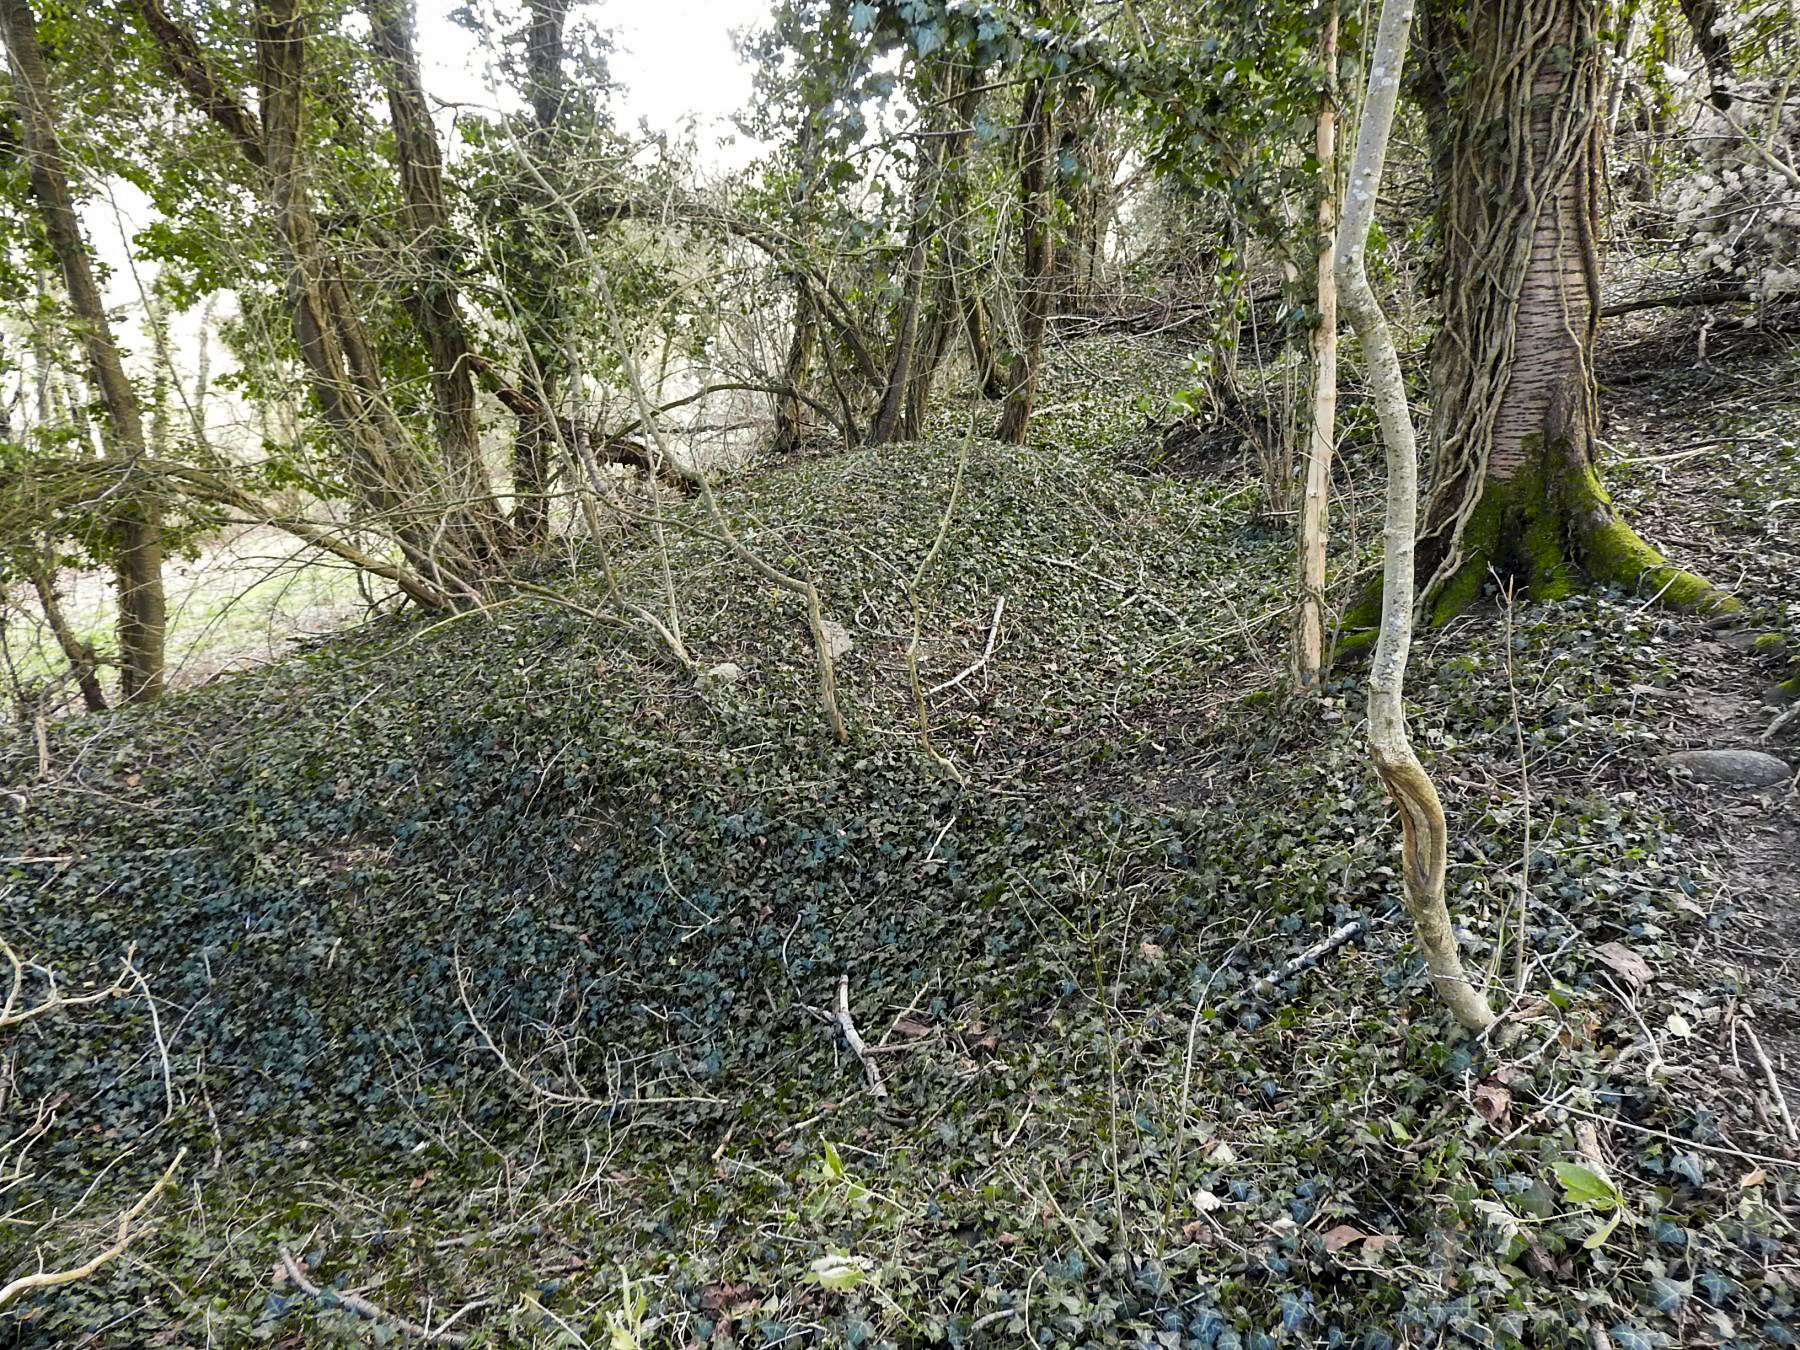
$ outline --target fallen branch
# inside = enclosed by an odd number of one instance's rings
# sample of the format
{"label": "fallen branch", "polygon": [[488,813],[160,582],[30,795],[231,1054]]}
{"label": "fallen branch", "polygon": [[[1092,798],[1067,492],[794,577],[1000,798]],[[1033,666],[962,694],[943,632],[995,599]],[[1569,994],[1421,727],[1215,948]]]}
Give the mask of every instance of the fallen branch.
{"label": "fallen branch", "polygon": [[1751,1026],[1746,1021],[1743,1026],[1776,1104],[1790,1142],[1800,1143],[1800,1133],[1791,1114],[1784,1094],[1778,1080],[1772,1063]]}
{"label": "fallen branch", "polygon": [[1760,739],[1766,742],[1771,740],[1784,728],[1800,716],[1800,701],[1791,706],[1776,716],[1765,731],[1761,735]]}
{"label": "fallen branch", "polygon": [[177,1153],[156,1183],[128,1210],[120,1216],[117,1240],[113,1245],[80,1266],[57,1271],[41,1271],[19,1277],[0,1289],[0,1308],[4,1306],[14,1298],[33,1289],[49,1288],[75,1282],[86,1278],[123,1253],[140,1234],[132,1228],[133,1223],[172,1181],[173,1175],[185,1157],[185,1145]]}
{"label": "fallen branch", "polygon": [[284,1246],[278,1249],[280,1259],[287,1277],[304,1293],[311,1297],[346,1308],[372,1321],[386,1323],[405,1335],[454,1346],[468,1345],[472,1337],[467,1333],[448,1331],[448,1325],[469,1311],[492,1301],[486,1298],[467,1305],[435,1331],[385,1311],[355,1293],[322,1289],[306,1277],[302,1266]]}
{"label": "fallen branch", "polygon": [[930,697],[951,688],[958,686],[965,680],[985,667],[995,650],[1001,617],[1006,603],[1006,596],[1002,595],[997,602],[984,651],[977,660],[955,676],[926,691],[925,697]]}
{"label": "fallen branch", "polygon": [[1363,932],[1365,927],[1363,920],[1357,919],[1346,923],[1286,962],[1276,970],[1256,981],[1252,987],[1257,994],[1267,996],[1281,983],[1312,963],[1338,949]]}
{"label": "fallen branch", "polygon": [[1600,318],[1613,317],[1646,310],[1665,308],[1701,307],[1722,304],[1747,302],[1755,298],[1746,285],[1734,285],[1703,287],[1690,291],[1615,302],[1601,307]]}
{"label": "fallen branch", "polygon": [[877,1098],[886,1098],[888,1093],[869,1050],[853,1022],[849,1008],[848,975],[843,973],[840,977],[837,995],[837,1009],[835,1020],[840,1028],[849,1047],[859,1060],[864,1068],[872,1094]]}
{"label": "fallen branch", "polygon": [[[4,1000],[0,1005],[0,1028],[14,1026],[58,1010],[96,1004],[112,998],[126,996],[130,991],[121,978],[115,980],[109,987],[90,994],[70,996],[63,994],[57,989],[53,973],[42,967],[32,966],[44,973],[49,990],[37,1004],[21,1006],[20,1000],[25,984],[25,964],[5,938],[0,936],[0,954],[11,968],[10,981]],[[128,949],[124,962],[124,969],[135,976],[131,961],[135,947]]]}

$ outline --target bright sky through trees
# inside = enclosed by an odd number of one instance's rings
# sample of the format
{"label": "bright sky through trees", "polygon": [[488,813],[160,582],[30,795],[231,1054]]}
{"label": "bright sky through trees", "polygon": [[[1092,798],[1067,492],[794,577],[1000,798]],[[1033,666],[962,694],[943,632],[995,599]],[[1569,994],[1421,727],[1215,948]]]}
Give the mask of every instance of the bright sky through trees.
{"label": "bright sky through trees", "polygon": [[[750,157],[753,148],[741,144],[720,150],[715,143],[722,137],[736,134],[729,119],[751,94],[751,70],[739,61],[732,42],[733,31],[759,24],[768,14],[767,0],[615,0],[588,8],[601,26],[614,30],[616,46],[612,61],[613,76],[623,87],[615,104],[621,126],[634,129],[642,118],[654,130],[674,130],[690,115],[696,119],[696,136],[703,162],[734,166]],[[458,0],[420,0],[420,45],[426,80],[437,97],[479,103],[492,101],[491,85],[473,38],[448,19]]]}

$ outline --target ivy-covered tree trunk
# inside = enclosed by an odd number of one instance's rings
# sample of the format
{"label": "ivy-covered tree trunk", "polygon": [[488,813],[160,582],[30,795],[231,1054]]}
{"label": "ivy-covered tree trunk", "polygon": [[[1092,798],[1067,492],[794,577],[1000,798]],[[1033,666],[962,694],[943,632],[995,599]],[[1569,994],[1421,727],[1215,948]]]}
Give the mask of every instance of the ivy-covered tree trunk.
{"label": "ivy-covered tree trunk", "polygon": [[1734,101],[1728,88],[1735,73],[1730,32],[1721,25],[1724,18],[1719,0],[1680,0],[1680,8],[1690,27],[1707,69],[1710,85],[1709,102],[1721,110],[1729,109]]}
{"label": "ivy-covered tree trunk", "polygon": [[1058,141],[1056,158],[1061,225],[1054,259],[1055,285],[1054,308],[1058,314],[1081,314],[1093,305],[1106,229],[1114,210],[1112,177],[1117,161],[1106,126],[1100,121],[1096,89],[1091,83],[1078,82],[1062,98],[1058,111]]}
{"label": "ivy-covered tree trunk", "polygon": [[814,305],[804,284],[795,286],[795,305],[794,326],[784,364],[782,382],[785,391],[776,397],[775,426],[771,447],[772,453],[779,455],[791,453],[800,447],[806,408],[799,395],[811,368],[818,343],[818,326]]}
{"label": "ivy-covered tree trunk", "polygon": [[1534,595],[1554,598],[1587,579],[1620,585],[1684,608],[1714,612],[1734,603],[1704,580],[1671,566],[1621,519],[1602,484],[1596,459],[1597,406],[1592,361],[1599,306],[1596,231],[1604,131],[1603,47],[1597,0],[1497,0],[1477,5],[1440,0],[1429,16],[1430,89],[1446,93],[1429,118],[1440,201],[1443,324],[1432,354],[1434,485],[1418,547],[1425,598],[1435,619],[1448,618],[1476,596],[1490,568],[1524,577]]}
{"label": "ivy-covered tree trunk", "polygon": [[[108,453],[134,464],[145,459],[147,448],[139,401],[126,375],[80,229],[33,11],[28,0],[0,0],[0,25],[14,77],[13,98],[23,135],[33,197],[63,277],[94,387],[106,411]],[[146,702],[163,692],[166,612],[162,573],[163,537],[161,504],[147,473],[138,475],[135,490],[123,495],[108,524],[116,563],[123,696],[126,702]]]}
{"label": "ivy-covered tree trunk", "polygon": [[394,154],[407,210],[407,244],[413,269],[410,307],[430,363],[436,429],[453,501],[461,503],[466,552],[488,566],[512,549],[511,531],[500,511],[482,455],[470,339],[458,294],[456,258],[449,237],[449,212],[445,195],[441,152],[426,100],[414,46],[412,0],[367,0],[365,6],[374,47],[381,57],[393,130]]}
{"label": "ivy-covered tree trunk", "polygon": [[1007,377],[1008,391],[996,438],[1007,443],[1022,444],[1026,439],[1051,305],[1055,253],[1048,163],[1051,151],[1052,94],[1049,78],[1040,74],[1027,85],[1024,104],[1024,134],[1020,147],[1020,183],[1023,242],[1021,348],[1013,356]]}
{"label": "ivy-covered tree trunk", "polygon": [[[513,506],[512,524],[523,546],[534,549],[548,540],[550,525],[548,488],[558,432],[554,417],[568,354],[565,327],[570,317],[562,297],[575,256],[562,213],[547,203],[533,213],[519,212],[500,263],[519,304],[528,368],[526,382],[541,414],[537,419],[522,418],[516,430],[512,454]],[[534,156],[541,173],[555,182],[554,143],[564,121],[568,98],[563,74],[564,36],[569,0],[529,0],[525,44],[526,89],[533,117],[524,152]],[[542,195],[536,179],[528,175],[520,190],[530,199]]]}

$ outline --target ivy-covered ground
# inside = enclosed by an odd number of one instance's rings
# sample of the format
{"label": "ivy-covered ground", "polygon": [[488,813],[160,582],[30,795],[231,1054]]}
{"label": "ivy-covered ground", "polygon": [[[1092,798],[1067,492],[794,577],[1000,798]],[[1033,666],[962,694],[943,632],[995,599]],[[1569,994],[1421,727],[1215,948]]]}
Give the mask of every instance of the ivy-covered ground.
{"label": "ivy-covered ground", "polygon": [[[931,442],[781,467],[731,485],[724,496],[746,539],[820,582],[829,615],[849,632],[840,678],[852,739],[827,737],[815,700],[806,632],[793,598],[760,584],[711,541],[697,516],[670,532],[686,635],[707,664],[733,662],[743,677],[691,682],[654,645],[537,601],[434,627],[374,629],[148,711],[71,720],[0,754],[16,810],[4,818],[5,936],[66,988],[104,987],[131,952],[126,995],[26,1025],[4,1049],[5,1137],[53,1104],[5,1192],[0,1281],[50,1262],[73,1264],[107,1245],[119,1215],[186,1147],[152,1228],[93,1279],[17,1304],[0,1343],[22,1346],[372,1345],[428,1330],[445,1344],[627,1346],[1278,1346],[1793,1344],[1797,1159],[1749,1032],[1800,1104],[1791,907],[1794,797],[1704,789],[1657,764],[1704,722],[1684,717],[1698,691],[1733,697],[1744,738],[1781,657],[1617,594],[1517,604],[1492,599],[1419,645],[1411,685],[1418,737],[1453,819],[1452,898],[1467,956],[1509,1011],[1491,1041],[1464,1038],[1434,1006],[1396,903],[1395,828],[1359,745],[1361,691],[1352,669],[1317,700],[1272,694],[1281,683],[1289,523],[1260,507],[1253,462],[1164,460],[1138,404],[1161,407],[1182,378],[1175,349],[1097,338],[1057,352],[1035,445],[970,448],[943,550],[919,587],[921,677],[935,752],[924,753],[905,671],[914,613],[906,595],[951,497],[972,411],[952,400]],[[1757,454],[1624,467],[1619,490],[1746,596],[1749,632],[1796,631],[1800,410],[1779,344],[1744,355],[1735,391],[1788,429]],[[1340,578],[1346,587],[1376,531],[1367,450],[1351,450],[1340,482]],[[1716,398],[1662,408],[1658,442],[1716,435]],[[648,530],[620,546],[632,593],[655,603],[660,577]],[[1766,829],[1771,850],[1749,869],[1744,841]]]}

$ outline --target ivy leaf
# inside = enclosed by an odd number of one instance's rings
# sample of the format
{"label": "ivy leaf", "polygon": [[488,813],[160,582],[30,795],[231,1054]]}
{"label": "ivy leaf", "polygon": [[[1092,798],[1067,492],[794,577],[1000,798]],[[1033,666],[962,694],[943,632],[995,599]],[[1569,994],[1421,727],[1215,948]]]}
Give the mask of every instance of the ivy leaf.
{"label": "ivy leaf", "polygon": [[1623,1216],[1622,1211],[1615,1210],[1603,1224],[1583,1242],[1583,1250],[1595,1251],[1604,1245],[1617,1227]]}
{"label": "ivy leaf", "polygon": [[868,31],[872,28],[878,12],[876,4],[861,2],[852,5],[850,16],[850,32],[859,33]]}
{"label": "ivy leaf", "polygon": [[1558,1182],[1563,1186],[1567,1202],[1598,1212],[1618,1208],[1623,1203],[1623,1196],[1614,1183],[1590,1168],[1577,1163],[1557,1162],[1554,1169]]}
{"label": "ivy leaf", "polygon": [[836,1291],[853,1289],[870,1277],[869,1268],[863,1260],[841,1253],[833,1253],[817,1259],[811,1264],[811,1276],[823,1288]]}

